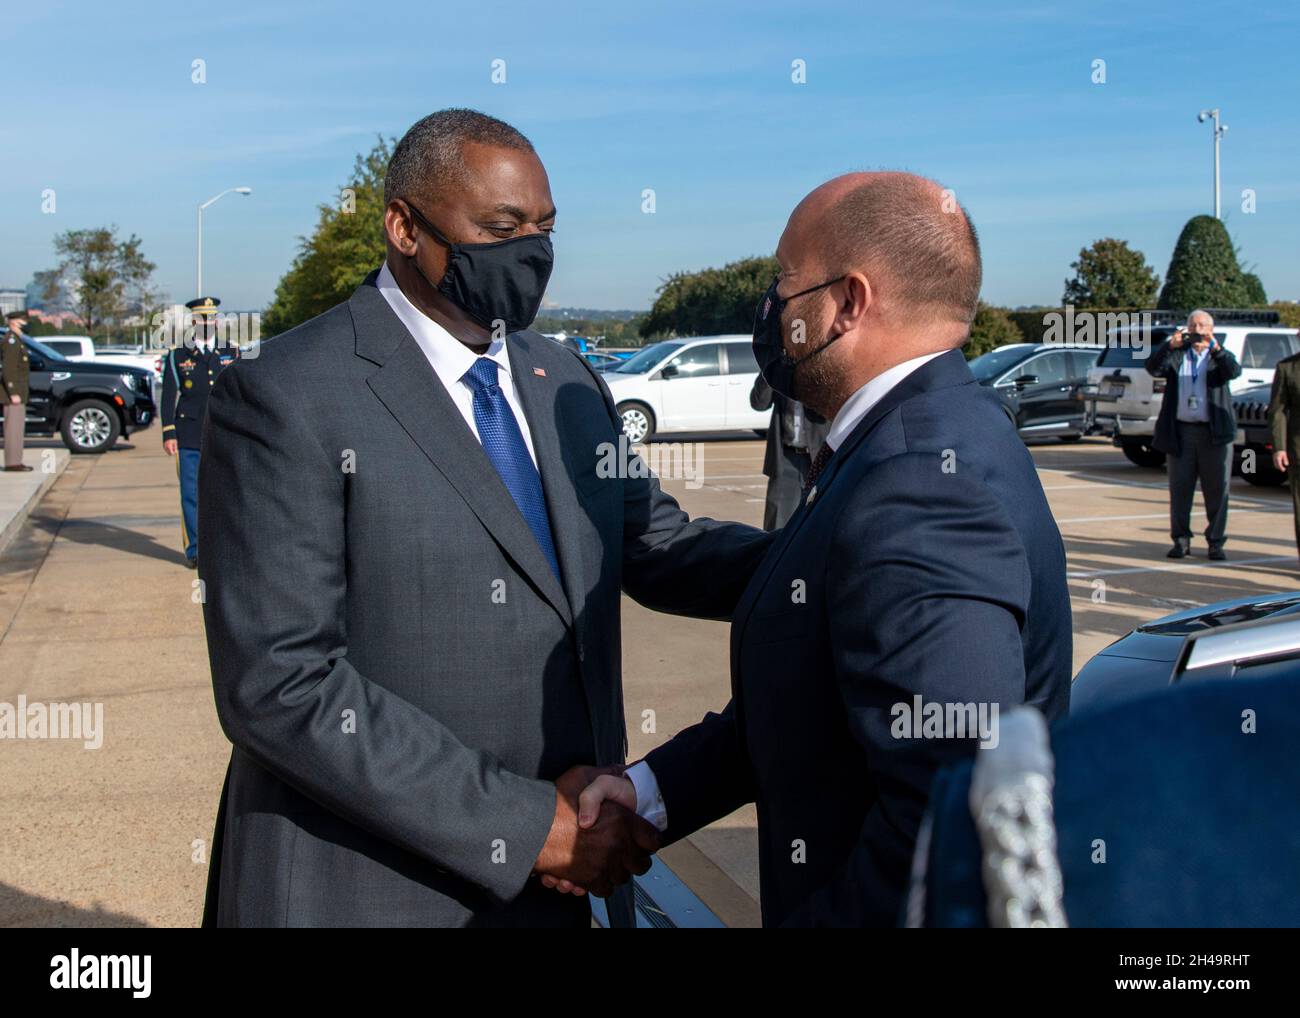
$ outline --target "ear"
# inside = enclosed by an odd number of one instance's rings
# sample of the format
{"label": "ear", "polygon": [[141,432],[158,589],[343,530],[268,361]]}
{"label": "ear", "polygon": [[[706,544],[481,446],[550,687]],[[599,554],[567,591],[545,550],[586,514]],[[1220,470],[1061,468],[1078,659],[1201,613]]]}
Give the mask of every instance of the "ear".
{"label": "ear", "polygon": [[874,290],[868,277],[859,270],[846,274],[840,285],[842,294],[836,313],[833,330],[838,333],[850,332],[860,327],[866,315],[875,302]]}
{"label": "ear", "polygon": [[409,209],[401,199],[394,199],[387,204],[384,215],[385,232],[390,245],[401,254],[409,257],[415,255],[416,247],[414,232],[413,217]]}

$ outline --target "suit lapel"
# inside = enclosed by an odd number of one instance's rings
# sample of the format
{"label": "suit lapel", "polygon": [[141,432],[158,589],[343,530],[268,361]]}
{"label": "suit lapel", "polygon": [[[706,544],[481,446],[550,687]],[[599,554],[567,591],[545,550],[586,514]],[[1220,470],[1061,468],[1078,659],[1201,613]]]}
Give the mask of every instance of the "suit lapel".
{"label": "suit lapel", "polygon": [[946,352],[919,367],[890,390],[878,401],[832,454],[814,488],[813,503],[809,504],[806,495],[763,561],[738,605],[733,619],[733,692],[738,661],[734,652],[739,646],[753,607],[780,559],[807,519],[815,510],[846,461],[884,417],[910,398],[928,390],[958,384],[974,383],[961,351],[957,349]]}
{"label": "suit lapel", "polygon": [[544,555],[497,472],[420,349],[374,285],[374,273],[349,300],[355,325],[358,355],[381,365],[366,383],[428,459],[459,494],[490,533],[567,624],[573,625],[569,604]]}
{"label": "suit lapel", "polygon": [[570,524],[582,516],[574,481],[565,463],[560,433],[559,408],[553,380],[534,371],[537,365],[531,351],[532,338],[522,332],[508,338],[507,347],[513,383],[530,430],[557,553],[570,608],[580,614],[584,571],[583,550],[580,536]]}

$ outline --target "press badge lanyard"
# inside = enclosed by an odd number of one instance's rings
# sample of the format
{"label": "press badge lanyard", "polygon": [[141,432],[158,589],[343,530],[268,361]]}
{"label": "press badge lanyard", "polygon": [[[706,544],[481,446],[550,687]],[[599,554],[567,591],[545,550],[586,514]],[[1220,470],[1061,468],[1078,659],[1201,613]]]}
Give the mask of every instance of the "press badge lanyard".
{"label": "press badge lanyard", "polygon": [[[1190,362],[1190,374],[1194,387],[1198,380],[1200,367],[1203,365],[1205,358],[1209,356],[1209,348],[1199,358],[1194,351],[1188,351],[1191,353]],[[1194,392],[1187,396],[1187,405],[1190,410],[1195,410],[1199,409],[1199,399]]]}

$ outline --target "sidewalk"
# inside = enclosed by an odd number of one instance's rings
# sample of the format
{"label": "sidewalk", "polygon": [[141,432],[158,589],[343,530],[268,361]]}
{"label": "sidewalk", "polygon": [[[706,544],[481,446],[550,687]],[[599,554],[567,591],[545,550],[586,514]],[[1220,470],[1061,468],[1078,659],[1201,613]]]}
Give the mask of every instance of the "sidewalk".
{"label": "sidewalk", "polygon": [[67,466],[71,456],[65,448],[27,446],[24,450],[24,463],[34,469],[29,473],[0,473],[0,553],[9,545],[40,500]]}
{"label": "sidewalk", "polygon": [[0,743],[0,926],[193,926],[200,918],[213,823],[229,749],[215,716],[195,573],[183,566],[175,463],[152,430],[100,456],[73,456],[0,559],[0,702],[88,706],[102,710],[99,748],[75,738],[32,737]]}

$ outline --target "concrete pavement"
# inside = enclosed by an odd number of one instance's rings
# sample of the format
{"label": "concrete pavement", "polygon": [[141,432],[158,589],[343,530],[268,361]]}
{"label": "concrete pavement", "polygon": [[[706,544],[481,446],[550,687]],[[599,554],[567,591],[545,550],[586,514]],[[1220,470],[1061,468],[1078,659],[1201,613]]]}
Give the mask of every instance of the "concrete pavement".
{"label": "concrete pavement", "polygon": [[[98,703],[103,709],[103,746],[88,750],[80,740],[0,741],[0,926],[194,925],[200,917],[210,837],[229,748],[214,715],[195,574],[182,565],[175,463],[162,452],[156,431],[100,457],[73,457],[0,560],[0,702]],[[1164,475],[1136,468],[1104,442],[1038,446],[1032,451],[1067,547],[1075,616],[1075,667],[1139,623],[1190,606],[1248,594],[1300,588],[1288,500],[1284,489],[1257,489],[1234,479],[1227,563],[1209,563],[1198,540],[1191,561],[1169,563]],[[626,699],[632,759],[726,702],[729,694],[727,625],[659,616],[625,599],[624,630]],[[748,806],[663,852],[664,861],[730,926],[758,923],[755,812]],[[691,513],[758,523],[762,510],[761,442],[731,439],[702,442],[702,477],[663,482]]]}

